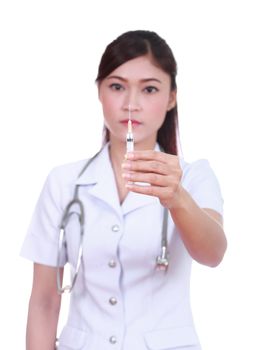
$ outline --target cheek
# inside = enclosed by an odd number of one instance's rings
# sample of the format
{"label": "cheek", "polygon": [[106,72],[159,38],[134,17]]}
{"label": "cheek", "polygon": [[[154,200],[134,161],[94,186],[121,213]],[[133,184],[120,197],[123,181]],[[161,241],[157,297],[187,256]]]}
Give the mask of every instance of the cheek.
{"label": "cheek", "polygon": [[148,104],[148,108],[147,110],[148,114],[152,120],[155,124],[162,124],[164,120],[165,116],[167,112],[168,104],[168,99],[162,99],[160,98]]}
{"label": "cheek", "polygon": [[148,121],[149,119],[149,127],[153,130],[158,130],[162,125],[165,119],[165,118],[167,111],[167,100],[163,99],[159,99],[156,103],[153,103],[149,105],[149,110],[147,116]]}
{"label": "cheek", "polygon": [[106,95],[107,96],[103,97],[101,101],[103,113],[104,123],[109,130],[112,130],[114,126],[117,122],[116,121],[118,120],[119,116],[118,112],[119,108],[119,103],[118,99],[117,99],[112,96],[113,97],[109,97]]}
{"label": "cheek", "polygon": [[114,116],[114,112],[118,107],[118,99],[111,97],[112,96],[103,95],[102,97],[101,95],[100,101],[102,105],[104,116],[104,117],[109,118],[113,116]]}
{"label": "cheek", "polygon": [[104,119],[108,121],[109,119],[110,121],[110,115],[112,115],[112,105],[110,100],[111,99],[104,98],[100,99],[100,101],[102,106],[103,114]]}
{"label": "cheek", "polygon": [[154,111],[152,112],[158,115],[162,115],[166,113],[169,101],[169,100],[168,96],[160,94],[155,97],[146,101],[146,108],[150,111]]}

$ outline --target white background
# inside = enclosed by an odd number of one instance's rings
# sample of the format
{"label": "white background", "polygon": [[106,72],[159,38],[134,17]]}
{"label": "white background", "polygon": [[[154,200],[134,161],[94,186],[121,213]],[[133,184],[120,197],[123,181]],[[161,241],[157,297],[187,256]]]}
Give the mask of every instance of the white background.
{"label": "white background", "polygon": [[258,270],[259,266],[258,213],[258,136],[257,121],[259,114],[258,100],[259,66],[258,38],[259,28],[257,1],[181,1],[92,1],[17,1],[7,0],[0,3],[0,124],[1,180],[0,184],[1,234],[0,254],[1,264],[1,296],[0,303],[1,341],[10,349],[25,349],[24,340],[27,312],[27,305],[30,292],[32,265],[18,255],[37,199],[45,178],[53,166],[88,157],[99,148],[101,140],[102,116],[94,82],[100,57],[107,44],[124,31],[134,29],[149,29],[157,31],[171,46],[178,62],[178,95],[180,130],[183,153],[187,161],[203,158],[208,158],[219,179],[225,201],[225,228],[229,244],[227,253],[222,264],[214,270],[194,263],[192,279],[192,306],[197,329],[204,350],[258,349],[259,305]]}

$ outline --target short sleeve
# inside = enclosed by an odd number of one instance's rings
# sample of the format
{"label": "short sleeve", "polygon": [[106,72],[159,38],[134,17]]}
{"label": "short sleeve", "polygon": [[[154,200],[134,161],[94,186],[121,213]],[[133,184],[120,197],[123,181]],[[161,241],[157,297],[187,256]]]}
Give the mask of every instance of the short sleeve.
{"label": "short sleeve", "polygon": [[[51,266],[56,266],[57,264],[58,243],[59,237],[59,228],[62,216],[61,195],[60,185],[57,174],[54,168],[50,173],[47,178],[44,185],[36,205],[29,228],[21,249],[21,256],[40,264]],[[62,265],[64,265],[66,261],[64,252],[62,252]]]}
{"label": "short sleeve", "polygon": [[213,209],[223,216],[223,200],[219,183],[215,174],[207,160],[202,159],[193,163],[184,166],[183,175],[183,179],[182,183],[184,188],[188,191],[197,204],[202,208],[206,208]]}

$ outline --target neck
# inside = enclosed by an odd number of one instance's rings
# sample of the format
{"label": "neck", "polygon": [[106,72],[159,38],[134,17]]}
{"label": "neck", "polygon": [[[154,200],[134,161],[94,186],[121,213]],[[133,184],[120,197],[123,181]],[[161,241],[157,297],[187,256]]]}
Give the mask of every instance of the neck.
{"label": "neck", "polygon": [[109,151],[110,159],[114,168],[116,167],[117,169],[120,168],[122,163],[125,158],[126,149],[125,147],[125,143],[120,143],[112,142],[110,141]]}
{"label": "neck", "polygon": [[114,174],[116,182],[120,203],[122,203],[127,195],[128,191],[125,186],[125,182],[123,178],[122,177],[122,166],[121,168],[122,163],[125,158],[125,151],[126,153],[125,147],[125,143],[119,143],[110,141],[109,150],[109,154]]}

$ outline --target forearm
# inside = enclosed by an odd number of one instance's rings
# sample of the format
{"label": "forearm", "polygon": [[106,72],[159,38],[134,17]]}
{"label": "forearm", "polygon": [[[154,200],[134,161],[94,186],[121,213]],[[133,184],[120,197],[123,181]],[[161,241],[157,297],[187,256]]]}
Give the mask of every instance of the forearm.
{"label": "forearm", "polygon": [[38,301],[31,298],[29,308],[27,327],[26,342],[26,350],[55,350],[55,343],[59,312],[60,308],[60,302],[54,306],[43,303]]}
{"label": "forearm", "polygon": [[177,205],[170,209],[172,218],[179,230],[182,239],[188,251],[193,258],[200,263],[213,267],[218,265],[221,261],[225,252],[227,244],[224,232],[221,223],[214,218],[205,210],[200,208],[185,189],[181,187],[179,190]]}

